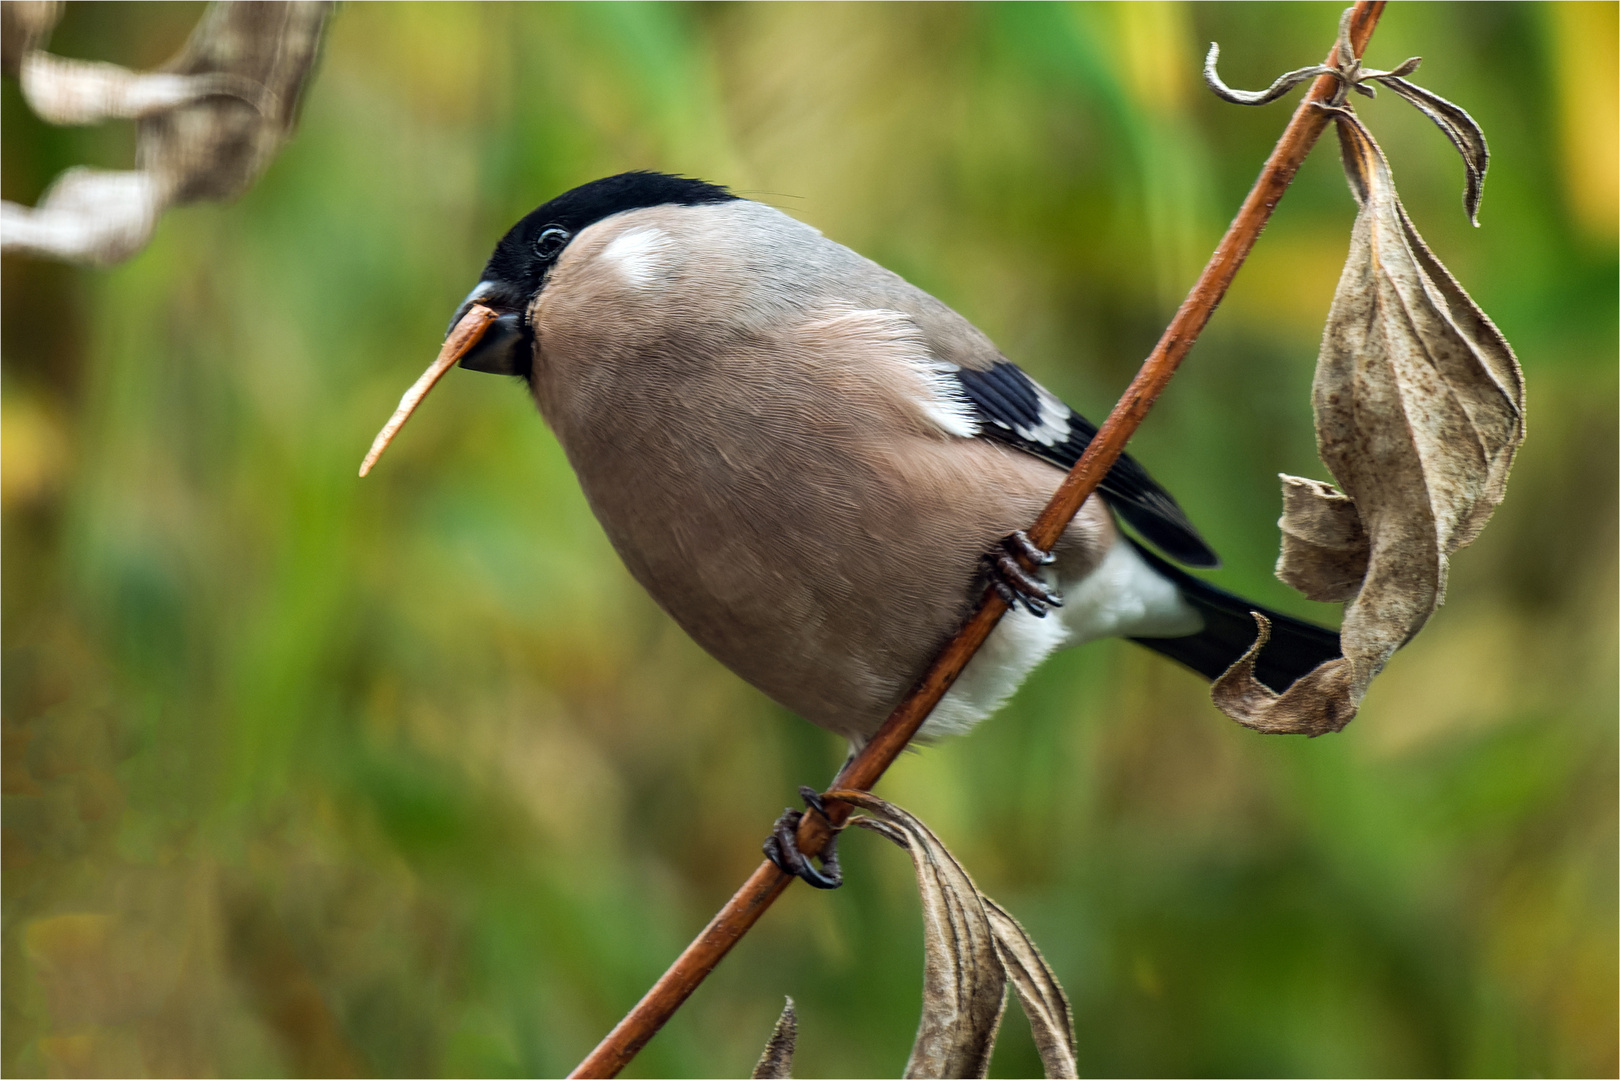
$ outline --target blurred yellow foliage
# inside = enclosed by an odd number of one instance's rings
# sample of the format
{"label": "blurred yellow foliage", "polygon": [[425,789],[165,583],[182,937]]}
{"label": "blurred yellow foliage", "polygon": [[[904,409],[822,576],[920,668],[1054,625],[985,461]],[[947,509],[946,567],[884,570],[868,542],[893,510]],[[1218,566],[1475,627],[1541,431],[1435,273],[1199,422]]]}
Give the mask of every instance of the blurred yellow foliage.
{"label": "blurred yellow foliage", "polygon": [[1562,0],[1550,6],[1558,103],[1564,179],[1577,222],[1590,239],[1599,245],[1614,246],[1620,233],[1620,107],[1613,89],[1620,80],[1620,64],[1614,42],[1620,38],[1620,5],[1606,0]]}
{"label": "blurred yellow foliage", "polygon": [[0,402],[0,505],[8,508],[48,496],[61,481],[68,464],[66,439],[60,427],[38,402],[21,393],[12,393]]}

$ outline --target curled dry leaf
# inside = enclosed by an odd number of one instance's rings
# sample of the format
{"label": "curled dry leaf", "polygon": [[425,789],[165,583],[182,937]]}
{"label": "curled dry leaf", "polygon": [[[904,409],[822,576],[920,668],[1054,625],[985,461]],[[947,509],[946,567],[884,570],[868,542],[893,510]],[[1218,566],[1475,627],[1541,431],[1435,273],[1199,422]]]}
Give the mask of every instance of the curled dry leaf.
{"label": "curled dry leaf", "polygon": [[1048,1078],[1078,1078],[1072,1014],[1066,994],[1039,950],[1019,923],[997,903],[981,893],[980,900],[991,925],[1000,959],[1030,1023],[1034,1041]]}
{"label": "curled dry leaf", "polygon": [[1359,692],[1354,683],[1354,666],[1345,657],[1330,661],[1305,674],[1279,695],[1254,677],[1254,666],[1270,635],[1270,621],[1257,612],[1251,612],[1259,628],[1255,644],[1212,685],[1211,698],[1218,708],[1237,721],[1261,733],[1318,735],[1342,729],[1353,718],[1364,687]]}
{"label": "curled dry leaf", "polygon": [[1482,196],[1482,186],[1489,159],[1489,152],[1483,132],[1477,122],[1462,108],[1432,92],[1401,77],[1406,71],[1401,68],[1377,77],[1379,81],[1421,111],[1450,139],[1463,159],[1466,173],[1465,208],[1471,223],[1478,226],[1477,215]]}
{"label": "curled dry leaf", "polygon": [[1279,99],[1295,86],[1324,74],[1336,74],[1336,70],[1325,65],[1313,65],[1285,73],[1277,78],[1267,89],[1259,91],[1243,91],[1228,86],[1218,74],[1219,44],[1212,42],[1206,55],[1203,73],[1207,85],[1217,96],[1230,103],[1251,106],[1263,105]]}
{"label": "curled dry leaf", "polygon": [[1282,581],[1316,602],[1346,602],[1354,598],[1367,572],[1369,542],[1354,501],[1328,483],[1282,474],[1283,490],[1282,549],[1275,573]]}
{"label": "curled dry leaf", "polygon": [[59,0],[5,0],[0,6],[0,70],[14,77],[18,75],[23,58],[47,39],[61,16],[64,4]]}
{"label": "curled dry leaf", "polygon": [[22,59],[19,75],[20,88],[31,109],[44,121],[59,126],[94,124],[106,119],[138,119],[217,95],[237,96],[257,108],[260,86],[226,71],[189,76],[161,72],[137,73],[115,64],[68,59],[35,49]]}
{"label": "curled dry leaf", "polygon": [[1227,715],[1259,730],[1316,734],[1340,729],[1354,714],[1372,678],[1444,600],[1449,556],[1476,538],[1503,497],[1512,459],[1524,436],[1522,373],[1509,344],[1423,242],[1398,199],[1387,161],[1353,112],[1335,109],[1348,181],[1359,204],[1349,255],[1326,323],[1313,391],[1319,454],[1342,488],[1284,476],[1283,552],[1276,573],[1313,600],[1349,600],[1341,633],[1344,656],[1309,673],[1280,697],[1252,679],[1252,652],[1217,680],[1211,695]]}
{"label": "curled dry leaf", "polygon": [[918,1035],[904,1073],[906,1077],[985,1077],[1004,1006],[1006,985],[1010,980],[1026,1013],[1048,1077],[1076,1077],[1074,1036],[1068,1002],[1056,977],[1026,933],[1007,912],[977,889],[970,877],[935,834],[908,812],[866,792],[836,789],[825,797],[851,803],[872,815],[852,818],[849,823],[876,831],[908,850],[912,858],[922,901],[925,943],[924,1004]]}
{"label": "curled dry leaf", "polygon": [[751,1080],[784,1080],[791,1077],[791,1069],[796,1045],[797,1029],[796,1014],[793,999],[788,997],[759,1060],[751,1074]]}
{"label": "curled dry leaf", "polygon": [[164,65],[166,69],[181,75],[225,79],[233,86],[252,85],[256,92],[233,97],[225,93],[141,120],[137,164],[171,178],[175,202],[233,198],[245,191],[268,164],[295,126],[303,87],[314,65],[331,4],[323,0],[295,0],[283,3],[260,0],[236,0],[211,6],[179,55]]}
{"label": "curled dry leaf", "polygon": [[136,73],[110,64],[68,60],[40,52],[58,9],[49,4],[5,4],[5,64],[17,73],[26,99],[37,114],[54,124],[79,124],[120,117],[139,120],[136,170],[120,172],[78,167],[63,173],[34,208],[7,202],[0,206],[0,244],[5,250],[106,265],[130,257],[149,241],[159,216],[168,205],[203,199],[229,200],[245,191],[264,169],[294,127],[301,91],[314,64],[330,4],[324,0],[236,0],[211,5],[181,52],[156,73]]}
{"label": "curled dry leaf", "polygon": [[147,244],[165,201],[160,181],[144,171],[112,171],[74,165],[55,179],[32,209],[9,202],[0,203],[0,236],[5,250],[44,254],[73,261],[113,263],[134,254]]}
{"label": "curled dry leaf", "polygon": [[[939,839],[915,817],[868,794],[855,803],[876,816],[880,832],[907,849],[913,859],[922,905],[925,947],[922,1017],[904,1077],[985,1077],[1004,1006],[1006,978],[976,886]],[[867,820],[856,822],[871,828]]]}
{"label": "curled dry leaf", "polygon": [[1297,85],[1325,74],[1338,79],[1341,86],[1329,104],[1340,107],[1351,90],[1370,98],[1376,97],[1374,83],[1385,85],[1428,117],[1452,142],[1465,162],[1466,178],[1464,201],[1469,220],[1477,226],[1477,216],[1489,154],[1482,128],[1464,109],[1427,89],[1404,79],[1419,67],[1422,57],[1412,57],[1388,71],[1366,68],[1351,48],[1349,35],[1353,8],[1347,8],[1341,16],[1336,46],[1337,66],[1314,65],[1282,74],[1266,90],[1249,92],[1231,88],[1218,76],[1219,46],[1212,42],[1205,59],[1204,76],[1207,86],[1220,98],[1235,105],[1260,106],[1279,99]]}

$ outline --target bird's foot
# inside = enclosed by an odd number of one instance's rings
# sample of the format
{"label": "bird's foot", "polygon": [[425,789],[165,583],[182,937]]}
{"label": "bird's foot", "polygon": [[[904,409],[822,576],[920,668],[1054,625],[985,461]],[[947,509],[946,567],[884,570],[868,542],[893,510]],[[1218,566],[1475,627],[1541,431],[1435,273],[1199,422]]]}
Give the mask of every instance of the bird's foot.
{"label": "bird's foot", "polygon": [[[788,807],[777,821],[763,846],[766,857],[784,873],[801,878],[808,884],[818,889],[836,889],[843,883],[836,852],[837,832],[833,832],[819,856],[822,866],[819,871],[812,865],[809,858],[799,850],[796,839],[796,831],[805,813]],[[798,791],[811,812],[818,814],[830,825],[821,796],[810,786],[802,786]]]}
{"label": "bird's foot", "polygon": [[1055,556],[1037,547],[1023,531],[1019,530],[1002,539],[996,547],[981,558],[981,565],[995,591],[1013,609],[1021,603],[1029,613],[1037,617],[1044,617],[1050,608],[1063,606],[1061,594],[1049,586],[1019,561],[1021,556],[1037,567],[1055,563]]}

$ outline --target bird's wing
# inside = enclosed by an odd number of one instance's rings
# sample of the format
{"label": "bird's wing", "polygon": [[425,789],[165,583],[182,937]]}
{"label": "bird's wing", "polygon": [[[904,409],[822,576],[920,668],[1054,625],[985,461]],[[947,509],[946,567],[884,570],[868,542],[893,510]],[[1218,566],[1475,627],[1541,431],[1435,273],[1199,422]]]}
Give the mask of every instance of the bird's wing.
{"label": "bird's wing", "polygon": [[[1098,429],[1009,361],[999,360],[984,370],[957,366],[951,373],[978,420],[979,436],[1006,443],[1066,470],[1072,468]],[[1160,487],[1140,464],[1127,454],[1121,454],[1098,488],[1112,508],[1150,543],[1181,563],[1196,568],[1214,568],[1221,564],[1170,494]]]}

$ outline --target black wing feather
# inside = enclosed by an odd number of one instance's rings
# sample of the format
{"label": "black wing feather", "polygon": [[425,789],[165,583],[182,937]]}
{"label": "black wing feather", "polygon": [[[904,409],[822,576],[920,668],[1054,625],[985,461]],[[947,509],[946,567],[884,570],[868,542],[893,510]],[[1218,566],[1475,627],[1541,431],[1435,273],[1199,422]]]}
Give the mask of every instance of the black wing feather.
{"label": "black wing feather", "polygon": [[[959,369],[954,373],[966,399],[976,411],[982,435],[1013,446],[1066,470],[1073,468],[1098,428],[1052,395],[1011,362],[1000,361],[987,370]],[[1219,560],[1172,497],[1129,454],[1121,454],[1098,488],[1111,507],[1145,538],[1174,559],[1194,568],[1216,568]]]}

